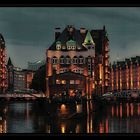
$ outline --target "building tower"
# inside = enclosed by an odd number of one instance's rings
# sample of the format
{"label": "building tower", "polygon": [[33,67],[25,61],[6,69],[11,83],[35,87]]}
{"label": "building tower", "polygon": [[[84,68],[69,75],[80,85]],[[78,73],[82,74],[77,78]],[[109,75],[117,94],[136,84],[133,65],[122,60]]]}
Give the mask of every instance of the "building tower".
{"label": "building tower", "polygon": [[8,82],[8,86],[7,90],[11,92],[13,91],[14,85],[14,67],[12,63],[11,58],[9,57],[7,65],[7,76]]}
{"label": "building tower", "polygon": [[7,87],[6,72],[6,52],[5,41],[1,33],[0,35],[0,93],[5,93],[6,87]]}

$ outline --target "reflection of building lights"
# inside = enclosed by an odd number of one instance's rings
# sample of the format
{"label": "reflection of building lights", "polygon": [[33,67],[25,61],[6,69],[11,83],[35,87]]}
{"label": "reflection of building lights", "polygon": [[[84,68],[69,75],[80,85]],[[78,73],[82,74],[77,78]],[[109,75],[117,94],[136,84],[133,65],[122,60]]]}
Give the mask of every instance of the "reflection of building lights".
{"label": "reflection of building lights", "polygon": [[131,115],[132,117],[133,115],[133,103],[130,104],[131,112],[130,111]]}
{"label": "reflection of building lights", "polygon": [[112,112],[111,110],[112,113],[112,117],[114,117],[114,106],[112,106]]}
{"label": "reflection of building lights", "polygon": [[82,104],[77,104],[76,107],[76,111],[77,113],[81,113],[82,111]]}
{"label": "reflection of building lights", "polygon": [[126,107],[127,113],[127,117],[129,117],[129,106],[127,102]]}
{"label": "reflection of building lights", "polygon": [[4,133],[2,131],[2,125],[0,123],[0,133]]}
{"label": "reflection of building lights", "polygon": [[62,104],[60,108],[61,112],[62,113],[66,113],[66,105],[64,104]]}
{"label": "reflection of building lights", "polygon": [[109,131],[109,123],[107,118],[106,120],[106,125],[105,123],[106,133],[110,132]]}
{"label": "reflection of building lights", "polygon": [[116,109],[116,114],[118,118],[118,105]]}
{"label": "reflection of building lights", "polygon": [[103,133],[103,126],[101,122],[99,125],[99,133]]}
{"label": "reflection of building lights", "polygon": [[65,133],[65,129],[66,129],[64,124],[61,124],[61,133]]}
{"label": "reflection of building lights", "polygon": [[122,119],[122,103],[120,106],[120,116]]}
{"label": "reflection of building lights", "polygon": [[140,113],[140,103],[138,103],[137,112],[139,117]]}
{"label": "reflection of building lights", "polygon": [[46,128],[47,133],[50,133],[50,125],[47,125]]}
{"label": "reflection of building lights", "polygon": [[78,123],[76,126],[76,131],[75,129],[76,133],[80,133],[80,125]]}

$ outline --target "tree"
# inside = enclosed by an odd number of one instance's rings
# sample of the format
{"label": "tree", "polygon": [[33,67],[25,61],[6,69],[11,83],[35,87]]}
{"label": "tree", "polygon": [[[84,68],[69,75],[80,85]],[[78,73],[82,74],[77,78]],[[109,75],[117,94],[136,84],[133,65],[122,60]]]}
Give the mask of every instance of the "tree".
{"label": "tree", "polygon": [[40,67],[35,73],[31,84],[30,88],[34,89],[38,91],[42,91],[45,92],[46,90],[46,79],[45,81],[46,73],[46,65],[44,65]]}

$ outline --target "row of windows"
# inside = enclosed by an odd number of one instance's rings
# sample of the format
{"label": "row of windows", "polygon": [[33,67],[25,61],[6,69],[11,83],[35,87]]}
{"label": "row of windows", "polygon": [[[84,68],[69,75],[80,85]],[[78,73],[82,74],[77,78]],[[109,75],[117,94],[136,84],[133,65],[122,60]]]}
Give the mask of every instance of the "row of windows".
{"label": "row of windows", "polygon": [[72,58],[74,59],[68,58],[62,58],[58,59],[56,58],[52,58],[52,64],[58,64],[56,63],[65,64],[72,64],[70,63],[75,64],[84,64],[85,62],[84,58],[78,58],[80,59],[76,58]]}
{"label": "row of windows", "polygon": [[76,49],[76,42],[74,40],[70,40],[66,42],[66,46],[62,45],[60,41],[57,41],[56,44],[56,49],[59,50],[63,49],[74,50]]}
{"label": "row of windows", "polygon": [[[70,79],[69,84],[80,84],[80,80],[71,80]],[[57,79],[56,82],[56,84],[66,84],[66,80],[61,80]]]}
{"label": "row of windows", "polygon": [[[83,74],[84,70],[82,69],[73,69],[72,71],[76,73],[78,73]],[[69,71],[69,69],[60,69],[60,73],[63,73]]]}

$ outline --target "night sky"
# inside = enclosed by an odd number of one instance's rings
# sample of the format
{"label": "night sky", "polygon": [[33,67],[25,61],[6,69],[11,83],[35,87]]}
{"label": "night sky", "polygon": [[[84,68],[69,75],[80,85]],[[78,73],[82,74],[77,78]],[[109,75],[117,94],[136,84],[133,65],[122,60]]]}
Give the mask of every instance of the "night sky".
{"label": "night sky", "polygon": [[60,27],[62,30],[68,25],[73,25],[77,28],[84,27],[90,30],[93,29],[102,29],[105,24],[108,35],[110,47],[110,61],[112,62],[115,60],[122,60],[126,57],[130,57],[138,55],[140,56],[140,8],[124,7],[121,8],[117,7],[110,7],[112,8],[104,7],[45,7],[13,7],[0,7],[0,31],[4,37],[6,42],[7,53],[8,57],[10,56],[12,61],[15,66],[23,68],[27,68],[27,63],[28,61],[32,62],[45,59],[45,53],[46,49],[53,43],[54,39],[54,32],[56,27]]}

